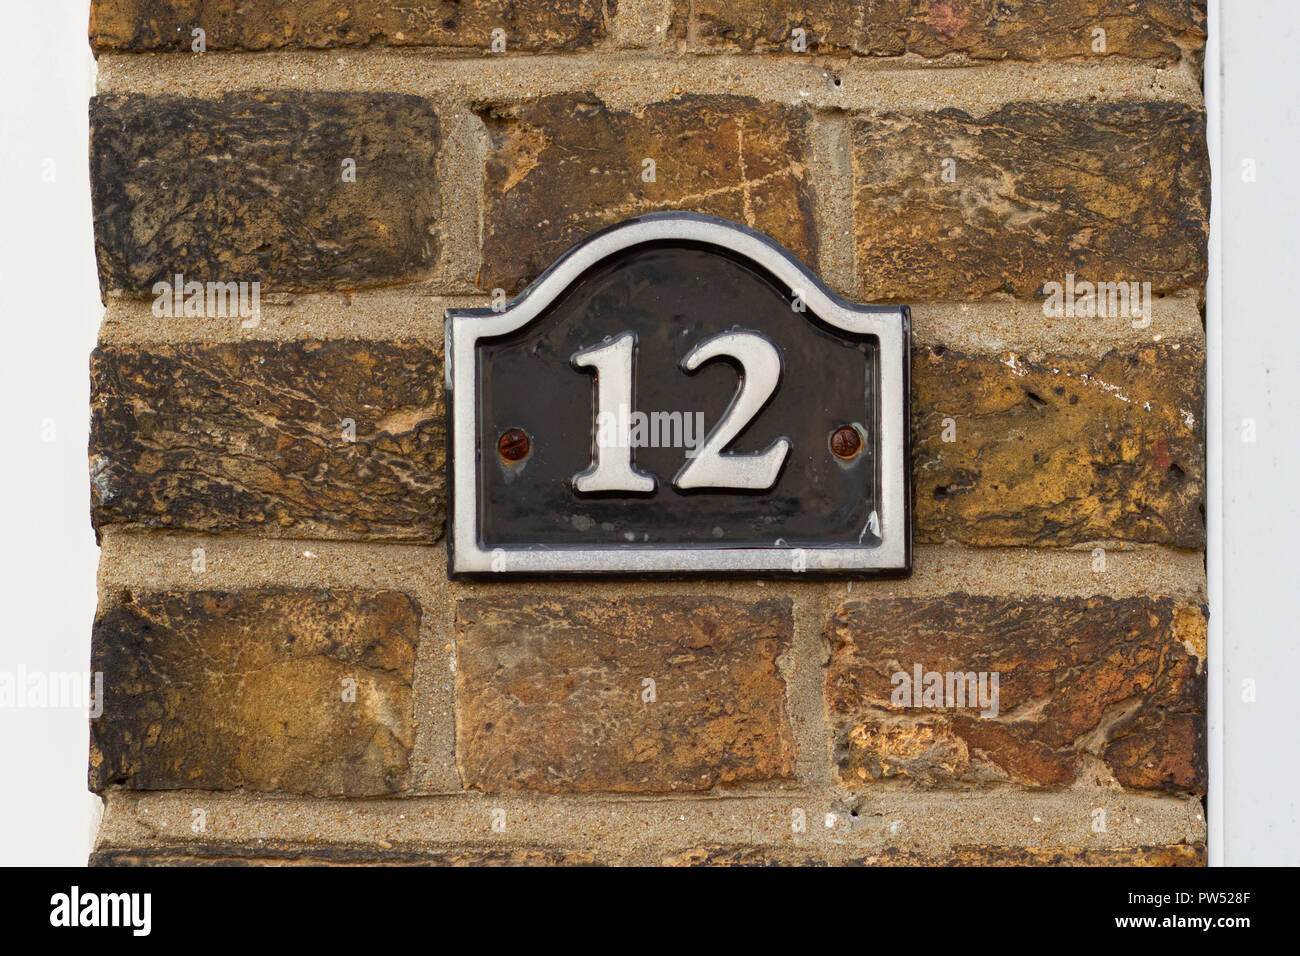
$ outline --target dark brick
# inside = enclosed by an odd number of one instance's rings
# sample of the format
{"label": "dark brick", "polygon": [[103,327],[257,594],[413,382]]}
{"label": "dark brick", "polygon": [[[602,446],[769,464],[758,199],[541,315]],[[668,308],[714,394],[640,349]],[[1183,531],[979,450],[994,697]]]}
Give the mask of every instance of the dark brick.
{"label": "dark brick", "polygon": [[[1203,437],[1204,351],[1198,344],[1167,343],[1109,352],[1102,357],[1074,355],[970,354],[940,347],[915,348],[912,369],[916,539],[923,543],[954,541],[979,546],[1064,546],[1099,540],[1124,540],[1203,549],[1205,470]],[[944,441],[946,418],[954,422],[956,441]]]}
{"label": "dark brick", "polygon": [[[1065,283],[1067,273],[1092,282],[1149,282],[1154,293],[1203,287],[1207,272],[1209,169],[1203,110],[1179,103],[1095,103],[1056,104],[1015,103],[978,118],[956,109],[913,113],[882,113],[855,119],[852,129],[858,267],[866,300],[959,300],[1004,294],[1032,298],[1050,281]],[[955,182],[944,181],[944,159],[955,159]]]}
{"label": "dark brick", "polygon": [[890,866],[1060,867],[1202,867],[1206,865],[1205,844],[1171,844],[1162,845],[1113,848],[1071,847],[1016,847],[985,845],[962,845],[939,857],[928,857],[909,851],[891,850],[853,860],[852,865],[877,867]]}
{"label": "dark brick", "polygon": [[[260,843],[256,847],[243,844],[184,844],[136,849],[99,850],[90,856],[91,866],[414,866],[582,866],[607,864],[591,853],[543,847],[454,847],[423,850],[394,849],[382,850],[366,846],[333,846],[313,847]],[[845,861],[848,866],[896,867],[905,866],[1080,866],[1193,867],[1206,865],[1204,844],[1176,844],[1119,848],[1061,847],[1022,848],[981,845],[959,846],[937,857],[906,851],[891,850]],[[826,866],[831,861],[821,852],[748,845],[740,846],[707,845],[664,855],[661,865],[675,867],[734,866],[759,867],[786,866]]]}
{"label": "dark brick", "polygon": [[[668,210],[705,212],[743,223],[771,235],[806,262],[813,262],[817,243],[809,178],[808,112],[737,96],[686,96],[631,112],[612,110],[590,94],[554,95],[518,106],[483,108],[490,139],[485,186],[485,231],[480,286],[515,291],[534,278],[572,244],[607,226],[646,212]],[[642,181],[643,159],[655,160],[655,182]]]}
{"label": "dark brick", "polygon": [[141,848],[118,848],[95,851],[90,856],[89,865],[99,867],[170,866],[405,866],[475,867],[488,866],[585,866],[604,865],[594,853],[526,845],[490,847],[466,845],[416,849],[395,847],[387,850],[369,845],[323,845],[309,846],[260,841],[255,845],[237,843],[181,844]]}
{"label": "dark brick", "polygon": [[[1205,845],[1176,844],[1172,845],[1119,848],[1064,847],[1028,848],[982,845],[957,846],[947,853],[934,856],[911,851],[891,849],[845,861],[848,866],[894,867],[965,866],[1112,866],[1205,866]],[[829,860],[818,852],[753,846],[708,845],[664,856],[664,866],[826,866]]]}
{"label": "dark brick", "polygon": [[[804,28],[810,53],[853,53],[875,56],[896,56],[909,53],[931,58],[960,53],[975,59],[1009,59],[1040,60],[1094,56],[1094,29],[1106,30],[1105,54],[1138,59],[1176,60],[1185,52],[1197,58],[1207,38],[1205,0],[981,0],[875,0],[867,5],[858,0],[689,0],[673,0],[672,34],[682,40],[692,35],[697,44],[711,47],[790,52],[793,28]],[[695,18],[693,34],[690,28],[692,8]]]}
{"label": "dark brick", "polygon": [[[135,790],[250,790],[354,796],[387,794],[403,789],[413,737],[411,688],[420,621],[419,607],[400,592],[271,588],[236,592],[165,592],[134,596],[97,618],[92,641],[92,667],[104,676],[104,712],[91,723],[90,788],[99,793],[115,785]],[[355,701],[344,700],[344,679],[355,680]]]}
{"label": "dark brick", "polygon": [[[1203,792],[1206,778],[1205,747],[1204,610],[1166,598],[1001,598],[955,593],[941,599],[852,600],[839,605],[825,631],[833,649],[825,687],[840,782],[853,787],[888,778],[905,778],[926,786],[964,786],[1008,781],[1031,786],[1067,786],[1079,779],[1084,753],[1104,762],[1119,783],[1137,789]],[[891,700],[896,672],[911,674],[918,663],[928,672],[999,673],[998,716],[981,719],[978,706],[961,708],[896,706]]]}
{"label": "dark brick", "polygon": [[[786,713],[785,682],[776,662],[793,640],[792,608],[788,599],[751,603],[715,597],[631,598],[620,601],[502,595],[491,599],[461,601],[457,607],[457,761],[465,787],[494,791],[504,790],[657,792],[705,790],[713,786],[790,777],[794,769],[794,747]],[[654,680],[657,701],[643,702],[643,680]]]}
{"label": "dark brick", "polygon": [[94,0],[91,5],[90,40],[96,53],[123,51],[192,51],[192,29],[203,28],[208,51],[349,47],[379,44],[394,46],[422,45],[488,52],[494,28],[505,30],[508,51],[563,51],[591,49],[609,34],[606,9],[612,18],[617,0],[434,0],[417,3],[396,3],[388,0]]}
{"label": "dark brick", "polygon": [[[440,348],[429,344],[334,340],[301,342],[102,346],[93,355],[91,440],[92,512],[97,530],[112,525],[210,532],[242,531],[272,536],[436,540],[441,534],[445,513],[445,409]],[[355,442],[344,441],[344,419],[355,421]]]}
{"label": "dark brick", "polygon": [[[439,244],[436,158],[440,143],[438,118],[427,99],[393,94],[279,92],[230,94],[212,100],[136,95],[97,96],[91,103],[91,179],[100,288],[151,297],[155,283],[172,281],[175,274],[200,282],[259,281],[263,291],[351,288],[427,277],[436,262]],[[344,182],[343,160],[355,160],[356,182]]]}

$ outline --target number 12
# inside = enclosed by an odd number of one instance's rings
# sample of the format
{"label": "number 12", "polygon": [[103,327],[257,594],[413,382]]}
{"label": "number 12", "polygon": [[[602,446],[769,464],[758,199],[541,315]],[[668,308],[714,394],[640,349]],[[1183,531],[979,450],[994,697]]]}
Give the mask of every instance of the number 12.
{"label": "number 12", "polygon": [[[738,389],[720,422],[710,431],[694,457],[687,460],[674,477],[673,486],[679,489],[719,488],[743,490],[767,490],[774,485],[794,443],[787,437],[778,438],[764,451],[752,454],[725,454],[721,453],[767,404],[779,385],[784,367],[779,349],[766,337],[754,331],[732,330],[702,340],[681,360],[680,367],[689,374],[713,359],[730,358],[741,366]],[[596,371],[596,423],[606,414],[618,421],[618,440],[612,443],[594,442],[593,461],[588,468],[572,477],[575,490],[586,493],[618,491],[649,494],[658,486],[656,477],[633,466],[626,419],[618,415],[619,407],[632,408],[636,336],[629,330],[599,345],[578,351],[570,360],[576,368]]]}

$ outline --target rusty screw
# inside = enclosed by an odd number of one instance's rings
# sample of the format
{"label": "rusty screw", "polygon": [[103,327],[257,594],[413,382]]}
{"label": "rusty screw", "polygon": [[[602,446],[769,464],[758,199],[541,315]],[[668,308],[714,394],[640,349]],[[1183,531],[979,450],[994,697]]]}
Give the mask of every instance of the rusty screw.
{"label": "rusty screw", "polygon": [[842,426],[834,431],[830,437],[830,448],[835,455],[842,459],[850,459],[857,455],[861,448],[862,441],[859,431],[854,426]]}
{"label": "rusty screw", "polygon": [[507,462],[517,462],[527,457],[531,449],[531,444],[528,435],[520,428],[511,428],[502,433],[498,441],[498,451],[501,458]]}

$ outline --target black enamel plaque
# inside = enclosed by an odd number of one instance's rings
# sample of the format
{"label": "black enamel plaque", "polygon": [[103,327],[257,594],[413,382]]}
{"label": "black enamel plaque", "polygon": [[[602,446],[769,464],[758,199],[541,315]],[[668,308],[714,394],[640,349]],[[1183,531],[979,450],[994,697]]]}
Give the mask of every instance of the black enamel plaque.
{"label": "black enamel plaque", "polygon": [[577,246],[505,308],[448,312],[447,351],[452,408],[451,572],[458,574],[595,574],[907,572],[910,559],[906,450],[907,310],[856,306],[834,297],[784,249],[742,226],[694,214],[662,214],[625,222]]}

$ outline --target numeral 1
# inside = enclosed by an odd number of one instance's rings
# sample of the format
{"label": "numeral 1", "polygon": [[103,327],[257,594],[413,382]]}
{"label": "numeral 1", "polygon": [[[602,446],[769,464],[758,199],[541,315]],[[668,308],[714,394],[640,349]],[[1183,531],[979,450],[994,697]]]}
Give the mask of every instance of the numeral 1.
{"label": "numeral 1", "polygon": [[597,382],[596,435],[604,434],[603,425],[611,421],[616,431],[615,441],[609,443],[593,440],[593,460],[591,466],[573,477],[574,486],[578,492],[621,491],[643,493],[653,492],[658,484],[655,477],[640,471],[632,465],[630,437],[628,433],[628,414],[619,414],[620,408],[630,410],[633,398],[634,359],[636,340],[634,333],[624,332],[608,342],[579,351],[570,360],[576,368],[591,368],[595,370]]}

